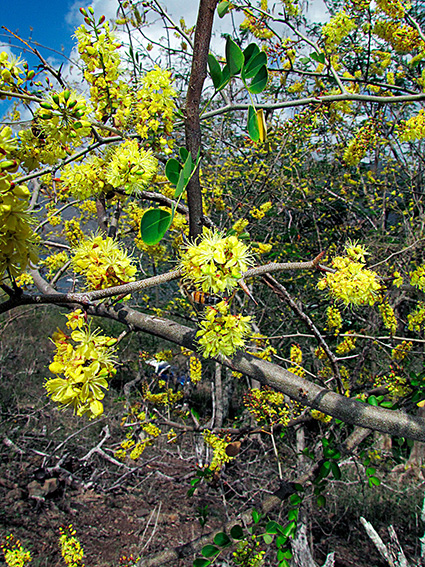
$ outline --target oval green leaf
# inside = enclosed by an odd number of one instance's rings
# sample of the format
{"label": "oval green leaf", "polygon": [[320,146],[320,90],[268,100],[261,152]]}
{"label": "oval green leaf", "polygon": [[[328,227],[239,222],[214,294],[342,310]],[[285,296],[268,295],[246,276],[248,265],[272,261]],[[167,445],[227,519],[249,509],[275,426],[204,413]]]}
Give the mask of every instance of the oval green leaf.
{"label": "oval green leaf", "polygon": [[266,533],[271,534],[277,534],[281,529],[281,527],[277,522],[273,521],[269,521],[267,524],[265,529]]}
{"label": "oval green leaf", "polygon": [[244,533],[242,527],[239,525],[234,525],[230,531],[230,534],[233,539],[239,540],[243,539],[244,535]]}
{"label": "oval green leaf", "polygon": [[211,561],[201,558],[199,558],[193,561],[193,567],[208,567],[210,564],[211,566]]}
{"label": "oval green leaf", "polygon": [[263,66],[267,66],[267,57],[264,52],[260,52],[250,59],[248,63],[244,65],[243,74],[244,78],[248,79],[254,77]]}
{"label": "oval green leaf", "polygon": [[231,544],[231,541],[229,537],[223,532],[219,532],[214,538],[214,540],[213,540],[215,544],[221,547],[225,547]]}
{"label": "oval green leaf", "polygon": [[232,77],[238,74],[241,70],[244,63],[244,56],[242,51],[236,43],[228,36],[226,43],[226,60],[229,70],[230,76]]}
{"label": "oval green leaf", "polygon": [[248,122],[247,127],[249,136],[253,142],[258,142],[260,138],[260,133],[257,115],[254,107],[249,105],[248,114]]}
{"label": "oval green leaf", "polygon": [[218,4],[217,9],[218,14],[219,18],[223,18],[225,14],[229,11],[230,4],[231,3],[227,1],[223,1]]}
{"label": "oval green leaf", "polygon": [[268,545],[270,545],[271,544],[273,540],[273,536],[269,534],[264,534],[263,537],[264,543]]}
{"label": "oval green leaf", "polygon": [[338,462],[332,461],[330,463],[330,467],[332,471],[333,476],[335,479],[336,480],[340,480],[341,478],[341,471],[337,463]]}
{"label": "oval green leaf", "polygon": [[177,185],[179,178],[180,172],[182,168],[182,166],[175,158],[171,158],[167,161],[165,169],[165,174],[167,178],[173,185]]}
{"label": "oval green leaf", "polygon": [[204,557],[209,558],[214,556],[218,554],[219,553],[219,549],[215,546],[210,544],[208,544],[202,548],[201,552]]}
{"label": "oval green leaf", "polygon": [[208,56],[208,66],[210,75],[215,89],[218,90],[220,87],[223,79],[220,65],[214,55],[210,54]]}
{"label": "oval green leaf", "polygon": [[143,240],[147,245],[155,245],[163,238],[169,227],[172,221],[172,217],[170,213],[161,209],[151,209],[145,212],[141,220],[140,229],[140,233]]}
{"label": "oval green leaf", "polygon": [[258,94],[262,92],[265,88],[267,84],[268,80],[268,73],[267,66],[263,65],[252,80],[250,86],[249,84],[248,91],[252,94]]}
{"label": "oval green leaf", "polygon": [[260,50],[257,44],[253,43],[252,43],[247,46],[243,52],[244,56],[244,67],[246,68],[250,60],[256,56],[260,51]]}

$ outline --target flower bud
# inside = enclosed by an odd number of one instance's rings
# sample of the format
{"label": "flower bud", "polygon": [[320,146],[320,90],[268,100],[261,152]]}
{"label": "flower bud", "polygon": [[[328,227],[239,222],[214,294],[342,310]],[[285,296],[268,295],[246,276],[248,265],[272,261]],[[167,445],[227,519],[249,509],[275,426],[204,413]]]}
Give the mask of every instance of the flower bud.
{"label": "flower bud", "polygon": [[88,15],[86,10],[84,9],[86,8],[80,7],[80,9],[79,9],[81,14],[86,17],[88,16],[86,15]]}
{"label": "flower bud", "polygon": [[69,100],[71,93],[69,90],[65,90],[67,91],[64,91],[64,100],[67,101]]}

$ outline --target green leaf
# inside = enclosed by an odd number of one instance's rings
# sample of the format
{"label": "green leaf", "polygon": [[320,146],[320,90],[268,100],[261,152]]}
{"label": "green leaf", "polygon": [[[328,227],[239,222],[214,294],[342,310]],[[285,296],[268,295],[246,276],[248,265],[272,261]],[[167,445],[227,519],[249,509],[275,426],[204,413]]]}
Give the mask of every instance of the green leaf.
{"label": "green leaf", "polygon": [[321,466],[321,467],[318,474],[318,478],[322,479],[328,476],[329,472],[330,474],[331,466],[330,461],[325,461]]}
{"label": "green leaf", "polygon": [[267,57],[264,52],[260,52],[249,60],[248,64],[245,64],[242,73],[242,77],[245,79],[249,79],[255,76],[258,72],[263,66],[267,66]]}
{"label": "green leaf", "polygon": [[194,488],[190,488],[187,492],[187,496],[189,497],[192,497],[196,489],[196,487],[192,487]]}
{"label": "green leaf", "polygon": [[302,500],[302,498],[297,494],[292,494],[290,497],[290,501],[291,505],[295,506],[299,505]]}
{"label": "green leaf", "polygon": [[244,533],[242,527],[239,525],[234,525],[230,531],[230,534],[233,539],[239,540],[243,539],[244,535]]}
{"label": "green leaf", "polygon": [[296,522],[292,521],[293,522],[289,522],[281,532],[282,535],[285,536],[289,537],[295,533],[297,525]]}
{"label": "green leaf", "polygon": [[254,107],[251,105],[248,110],[248,122],[247,127],[249,136],[254,142],[258,142],[260,138],[260,134],[257,115]]}
{"label": "green leaf", "polygon": [[183,162],[185,162],[187,159],[189,154],[189,150],[185,147],[183,146],[179,148],[179,154]]}
{"label": "green leaf", "polygon": [[[283,559],[279,562],[278,567],[290,567],[288,561],[285,560],[287,559]],[[279,561],[279,551],[278,553],[278,557],[277,557]]]}
{"label": "green leaf", "polygon": [[230,74],[229,67],[227,64],[223,67],[222,72],[222,81],[218,90],[220,90],[225,87],[228,83],[230,79]]}
{"label": "green leaf", "polygon": [[252,94],[258,94],[262,92],[266,87],[268,80],[268,71],[266,66],[264,65],[258,72],[252,80],[250,85],[247,87],[249,92]]}
{"label": "green leaf", "polygon": [[229,69],[230,77],[237,75],[241,71],[244,61],[244,56],[242,51],[236,43],[228,36],[226,44],[226,58],[227,64]]}
{"label": "green leaf", "polygon": [[211,557],[212,557],[218,554],[220,550],[215,546],[210,544],[208,544],[202,548],[201,552],[203,556],[208,558]]}
{"label": "green leaf", "polygon": [[170,213],[161,209],[150,209],[145,212],[141,220],[140,229],[140,233],[143,240],[147,245],[155,245],[163,238],[169,227],[172,221],[172,217]]}
{"label": "green leaf", "polygon": [[291,521],[297,521],[298,519],[299,511],[298,507],[297,509],[293,509],[288,512],[288,520]]}
{"label": "green leaf", "polygon": [[266,533],[271,534],[276,534],[281,531],[281,527],[277,522],[273,521],[269,521],[266,526],[265,529]]}
{"label": "green leaf", "polygon": [[310,58],[308,57],[302,57],[301,56],[300,61],[302,64],[306,64],[310,63]]}
{"label": "green leaf", "polygon": [[167,161],[165,169],[165,174],[167,178],[173,185],[177,185],[179,178],[180,173],[182,169],[182,165],[175,159],[171,158]]}
{"label": "green leaf", "polygon": [[197,484],[201,482],[201,479],[198,477],[195,478],[190,480],[191,487],[192,486],[196,486]]}
{"label": "green leaf", "polygon": [[326,504],[326,499],[323,495],[319,495],[317,499],[317,503],[318,507],[324,507]]}
{"label": "green leaf", "polygon": [[264,534],[263,537],[264,542],[268,545],[270,545],[271,544],[273,540],[273,536],[269,534]]}
{"label": "green leaf", "polygon": [[279,548],[286,544],[288,540],[288,538],[287,536],[283,536],[279,535],[276,539],[276,546]]}
{"label": "green leaf", "polygon": [[252,43],[247,46],[243,52],[244,56],[244,67],[246,68],[250,60],[255,57],[259,52],[260,54],[260,49],[257,44],[253,43]]}
{"label": "green leaf", "polygon": [[322,64],[325,64],[325,54],[322,52],[319,54],[315,52],[314,52],[310,54],[310,59]]}
{"label": "green leaf", "polygon": [[210,54],[208,56],[208,62],[209,72],[214,86],[216,90],[219,90],[223,79],[220,65],[214,55]]}
{"label": "green leaf", "polygon": [[256,509],[252,509],[252,514],[253,522],[257,525],[261,518],[261,514],[256,511]]}
{"label": "green leaf", "polygon": [[376,397],[377,396],[372,395],[368,397],[367,401],[370,405],[374,406],[378,406],[378,401]]}
{"label": "green leaf", "polygon": [[221,547],[225,547],[231,544],[231,541],[227,534],[223,532],[219,532],[214,538],[214,540],[213,540],[215,544]]}
{"label": "green leaf", "polygon": [[341,478],[341,472],[337,462],[333,461],[330,462],[330,467],[332,471],[333,476],[336,480],[340,480]]}
{"label": "green leaf", "polygon": [[377,477],[373,476],[372,476],[368,478],[368,482],[370,487],[376,486],[380,486],[381,482]]}
{"label": "green leaf", "polygon": [[218,14],[219,18],[223,18],[225,14],[229,11],[230,4],[231,3],[227,1],[223,1],[218,4],[217,9]]}
{"label": "green leaf", "polygon": [[376,468],[374,467],[368,467],[366,470],[366,475],[369,476],[373,476],[376,472]]}
{"label": "green leaf", "polygon": [[205,559],[199,558],[193,561],[193,567],[208,567],[210,564],[211,566],[211,561]]}
{"label": "green leaf", "polygon": [[178,182],[175,190],[174,197],[177,198],[182,194],[188,183],[190,179],[192,171],[194,170],[194,165],[190,153],[188,153],[187,158],[180,173]]}

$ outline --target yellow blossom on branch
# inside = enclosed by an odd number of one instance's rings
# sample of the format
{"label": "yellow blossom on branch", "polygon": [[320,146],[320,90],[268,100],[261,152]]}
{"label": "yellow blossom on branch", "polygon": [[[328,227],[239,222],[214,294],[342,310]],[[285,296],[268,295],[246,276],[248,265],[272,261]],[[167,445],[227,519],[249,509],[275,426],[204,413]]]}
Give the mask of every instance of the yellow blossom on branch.
{"label": "yellow blossom on branch", "polygon": [[238,280],[253,262],[252,255],[248,247],[235,236],[225,236],[220,232],[204,228],[203,236],[199,243],[189,245],[181,257],[180,265],[183,271],[183,279],[187,282],[196,286],[196,288],[208,293],[216,294],[231,290],[236,287]]}
{"label": "yellow blossom on branch", "polygon": [[231,356],[238,350],[244,347],[246,338],[251,334],[251,328],[249,323],[251,316],[234,315],[230,314],[228,302],[222,300],[219,304],[213,307],[207,307],[204,312],[204,318],[200,323],[200,328],[196,334],[198,341],[200,351],[205,358],[221,356]]}
{"label": "yellow blossom on branch", "polygon": [[72,259],[72,265],[76,273],[80,273],[85,277],[87,287],[94,290],[99,289],[103,289],[134,281],[137,270],[128,254],[113,238],[109,237],[104,238],[100,235],[95,235],[80,242],[74,249],[74,255]]}

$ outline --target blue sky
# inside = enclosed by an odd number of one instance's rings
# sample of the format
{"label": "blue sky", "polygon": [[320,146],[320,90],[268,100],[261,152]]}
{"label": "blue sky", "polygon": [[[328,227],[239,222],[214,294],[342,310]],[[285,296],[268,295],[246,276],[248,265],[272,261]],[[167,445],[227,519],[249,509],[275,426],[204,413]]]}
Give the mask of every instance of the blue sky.
{"label": "blue sky", "polygon": [[[73,44],[72,36],[75,26],[70,15],[78,9],[74,0],[13,0],[9,5],[9,9],[3,10],[0,19],[1,26],[5,26],[25,40],[29,38],[55,50],[61,53],[63,48],[64,55],[69,55]],[[4,46],[9,44],[9,34],[1,28],[0,43],[0,48],[4,50]],[[19,44],[18,40],[11,38],[11,46],[13,53],[18,54],[25,46]],[[36,46],[42,53],[44,57],[54,57],[57,62],[61,59],[60,55]],[[32,60],[28,55],[22,54],[31,64]],[[82,0],[81,5],[86,4]]]}

